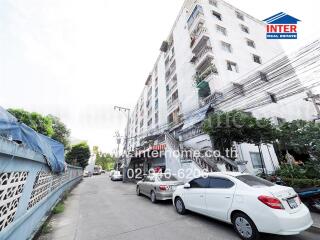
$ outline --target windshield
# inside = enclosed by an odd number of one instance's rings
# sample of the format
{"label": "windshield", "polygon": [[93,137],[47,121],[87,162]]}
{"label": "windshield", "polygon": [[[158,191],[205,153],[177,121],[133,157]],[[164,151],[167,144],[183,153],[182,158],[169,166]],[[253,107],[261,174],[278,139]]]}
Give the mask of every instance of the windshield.
{"label": "windshield", "polygon": [[269,187],[274,186],[274,184],[268,181],[258,177],[251,175],[239,175],[241,176],[237,176],[236,178],[248,185],[252,187],[262,187],[260,186],[267,187],[265,186]]}
{"label": "windshield", "polygon": [[177,177],[176,179],[175,177],[171,175],[172,176],[161,175],[159,176],[158,177],[159,181],[177,181]]}

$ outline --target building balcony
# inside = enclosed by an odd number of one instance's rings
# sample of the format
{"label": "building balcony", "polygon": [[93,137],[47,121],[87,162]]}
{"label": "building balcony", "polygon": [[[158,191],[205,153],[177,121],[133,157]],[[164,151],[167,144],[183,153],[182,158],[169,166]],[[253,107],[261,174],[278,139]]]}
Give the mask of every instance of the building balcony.
{"label": "building balcony", "polygon": [[191,60],[192,63],[195,64],[196,68],[200,68],[199,67],[207,62],[211,62],[214,58],[213,51],[212,53],[212,48],[213,47],[205,45],[197,54],[195,54]]}
{"label": "building balcony", "polygon": [[208,81],[210,77],[214,75],[215,74],[217,74],[217,70],[215,66],[211,63],[202,71],[198,71],[193,77],[197,88],[200,88],[204,81]]}
{"label": "building balcony", "polygon": [[191,30],[192,26],[194,26],[197,21],[196,20],[200,17],[204,15],[203,13],[203,9],[202,6],[198,5],[196,5],[189,17],[187,21],[188,29]]}
{"label": "building balcony", "polygon": [[175,71],[176,69],[176,65],[174,60],[173,62],[170,66],[170,68],[166,71],[165,76],[166,81],[168,81]]}
{"label": "building balcony", "polygon": [[200,102],[200,106],[204,106],[208,104],[215,104],[222,100],[223,96],[221,92],[215,92],[213,93],[207,97],[201,100]]}

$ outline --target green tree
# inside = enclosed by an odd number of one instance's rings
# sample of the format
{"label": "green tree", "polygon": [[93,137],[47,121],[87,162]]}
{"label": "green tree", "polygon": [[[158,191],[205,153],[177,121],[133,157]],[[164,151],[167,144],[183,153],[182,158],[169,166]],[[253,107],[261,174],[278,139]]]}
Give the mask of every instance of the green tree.
{"label": "green tree", "polygon": [[315,122],[302,120],[293,120],[295,121],[283,123],[279,128],[279,132],[280,148],[287,150],[292,150],[297,153],[302,154],[309,154],[312,159],[316,159],[320,160],[320,124]]}
{"label": "green tree", "polygon": [[64,145],[65,149],[66,150],[70,150],[70,141],[69,139],[70,135],[70,131],[62,121],[57,117],[52,115],[48,115],[52,122],[52,127],[54,131],[53,135],[51,136],[52,138],[53,139],[58,141]]}
{"label": "green tree", "polygon": [[104,153],[100,151],[99,150],[98,146],[94,146],[93,148],[93,152],[96,156],[96,165],[101,165],[104,170],[109,170],[113,169],[113,168],[115,161],[114,157],[110,154],[108,153]]}
{"label": "green tree", "polygon": [[90,149],[87,143],[85,142],[83,142],[72,146],[70,151],[66,153],[66,162],[70,164],[79,166],[83,168],[84,169],[88,164],[89,159],[91,154],[90,151]]}
{"label": "green tree", "polygon": [[34,112],[29,112],[22,109],[7,109],[13,115],[21,122],[25,124],[33,129],[38,132],[60,142],[64,145],[66,151],[70,149],[70,144],[69,139],[70,135],[70,131],[62,121],[57,117],[52,115],[44,116],[38,113]]}
{"label": "green tree", "polygon": [[261,153],[261,144],[273,143],[277,138],[278,134],[276,129],[269,119],[261,118],[263,119],[257,119],[249,114],[242,111],[235,110],[228,112],[224,112],[220,111],[212,114],[205,120],[203,125],[203,129],[210,137],[212,141],[214,149],[219,150],[222,156],[227,149],[232,149],[234,142],[239,144],[243,143],[247,143],[254,144],[258,146],[261,159],[263,159]]}
{"label": "green tree", "polygon": [[203,129],[211,138],[215,149],[219,150],[223,153],[226,148],[231,148],[234,142],[239,143],[249,143],[257,145],[264,143],[272,143],[277,137],[277,131],[269,119],[263,118],[259,120],[252,116],[246,113],[241,111],[234,110],[229,112],[224,112],[220,111],[212,114],[205,120],[203,125]]}
{"label": "green tree", "polygon": [[20,121],[33,129],[39,133],[40,133],[49,137],[50,137],[54,134],[54,130],[52,126],[52,121],[49,117],[43,116],[41,114],[34,112],[28,112],[22,109],[8,109],[8,113],[9,112],[13,115]]}

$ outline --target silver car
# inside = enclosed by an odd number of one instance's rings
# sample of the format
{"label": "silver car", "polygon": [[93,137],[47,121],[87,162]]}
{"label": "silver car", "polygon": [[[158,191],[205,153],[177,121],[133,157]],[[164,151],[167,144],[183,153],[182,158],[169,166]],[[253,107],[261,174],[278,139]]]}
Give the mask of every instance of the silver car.
{"label": "silver car", "polygon": [[148,196],[154,204],[157,200],[167,200],[172,199],[172,195],[178,185],[183,185],[183,182],[179,181],[177,178],[173,176],[169,176],[165,174],[153,174],[147,176],[142,180],[138,182],[136,188],[136,192],[138,196],[142,194]]}
{"label": "silver car", "polygon": [[123,177],[120,171],[116,171],[112,174],[111,179],[113,181],[122,181],[123,179]]}

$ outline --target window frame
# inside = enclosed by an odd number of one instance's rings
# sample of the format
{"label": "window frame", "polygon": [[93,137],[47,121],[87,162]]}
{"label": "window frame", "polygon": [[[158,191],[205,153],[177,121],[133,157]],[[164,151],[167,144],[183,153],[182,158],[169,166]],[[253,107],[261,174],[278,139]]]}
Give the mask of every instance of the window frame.
{"label": "window frame", "polygon": [[[252,53],[253,62],[254,62],[258,64],[262,64],[262,59],[259,55],[253,54]],[[257,59],[260,61],[255,61]]]}
{"label": "window frame", "polygon": [[[190,188],[195,188],[199,189],[208,188],[210,180],[209,178],[199,177],[197,178],[196,178],[192,180],[189,182],[190,186]],[[204,187],[192,187],[192,182],[198,180],[199,180],[199,179],[208,181],[206,186]]]}
{"label": "window frame", "polygon": [[[238,64],[229,60],[226,60],[227,66],[227,70],[229,70],[229,71],[238,73],[239,72],[238,65]],[[232,69],[229,69],[229,65],[227,64],[230,64],[231,68]],[[233,65],[235,68],[235,72],[232,67]]]}
{"label": "window frame", "polygon": [[245,14],[240,13],[242,12],[236,11],[235,10],[236,17],[241,20],[244,21],[245,20],[244,15]]}
{"label": "window frame", "polygon": [[[257,48],[256,47],[255,41],[252,40],[248,38],[246,38],[247,47],[248,46],[253,48]],[[249,42],[253,44],[251,46],[249,43]]]}
{"label": "window frame", "polygon": [[[253,169],[262,169],[264,168],[263,159],[263,155],[258,152],[256,152],[250,151],[249,153],[251,162]],[[254,154],[258,156],[260,160],[261,166],[254,163],[253,161],[252,154]]]}
{"label": "window frame", "polygon": [[222,14],[216,11],[212,10],[211,11],[212,16],[214,16],[217,20],[222,21]]}
{"label": "window frame", "polygon": [[232,45],[229,43],[222,41],[220,41],[222,49],[227,52],[230,53],[232,53],[233,52]]}
{"label": "window frame", "polygon": [[216,31],[222,34],[222,35],[227,36],[227,29],[224,27],[218,24],[216,24]]}
{"label": "window frame", "polygon": [[250,30],[249,27],[243,24],[240,24],[240,27],[242,31],[243,32],[247,34],[250,34]]}
{"label": "window frame", "polygon": [[[208,188],[211,189],[228,189],[233,188],[236,184],[235,182],[227,178],[221,177],[209,177],[209,184]],[[210,187],[211,180],[212,180],[214,179],[218,179],[228,181],[232,183],[232,186],[228,187]]]}

